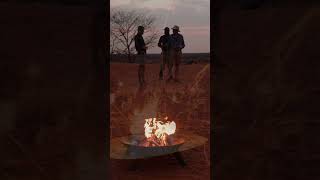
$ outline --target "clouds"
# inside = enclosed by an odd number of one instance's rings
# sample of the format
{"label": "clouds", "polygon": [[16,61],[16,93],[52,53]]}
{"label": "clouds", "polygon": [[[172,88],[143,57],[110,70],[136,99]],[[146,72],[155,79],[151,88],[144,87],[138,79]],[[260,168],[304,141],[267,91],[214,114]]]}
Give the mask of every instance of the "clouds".
{"label": "clouds", "polygon": [[126,5],[130,3],[130,0],[111,0],[110,2],[110,6],[111,8],[121,6]]}
{"label": "clouds", "polygon": [[[148,11],[154,15],[158,18],[157,25],[159,29],[163,29],[166,26],[171,27],[176,24],[180,26],[181,32],[184,36],[185,40],[188,44],[185,49],[185,52],[193,52],[197,51],[202,52],[209,52],[210,38],[210,0],[145,0],[111,0],[111,8],[116,8],[134,9]],[[148,51],[155,54],[161,51],[157,48]]]}
{"label": "clouds", "polygon": [[168,10],[176,0],[161,0],[163,1],[155,0],[111,0],[110,3],[111,8],[118,7],[132,9],[147,9],[151,10],[156,9],[164,9]]}

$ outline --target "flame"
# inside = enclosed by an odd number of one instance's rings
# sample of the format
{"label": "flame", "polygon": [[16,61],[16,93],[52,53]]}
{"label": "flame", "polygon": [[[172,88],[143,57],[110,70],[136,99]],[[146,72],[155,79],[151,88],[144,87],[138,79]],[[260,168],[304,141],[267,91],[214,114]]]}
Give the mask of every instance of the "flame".
{"label": "flame", "polygon": [[164,122],[160,120],[157,120],[157,118],[151,118],[145,119],[145,125],[144,123],[145,133],[145,137],[146,137],[148,142],[150,143],[150,142],[158,146],[168,145],[169,144],[168,139],[169,136],[174,134],[176,130],[176,123],[173,121],[168,121],[168,117],[165,117],[164,120],[165,120],[168,122]]}

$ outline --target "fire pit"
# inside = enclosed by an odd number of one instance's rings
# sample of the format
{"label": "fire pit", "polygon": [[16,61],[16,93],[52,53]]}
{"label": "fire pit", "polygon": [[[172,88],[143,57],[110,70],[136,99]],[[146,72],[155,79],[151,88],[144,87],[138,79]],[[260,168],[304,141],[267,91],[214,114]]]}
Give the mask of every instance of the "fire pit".
{"label": "fire pit", "polygon": [[150,156],[158,154],[170,154],[178,151],[179,147],[184,143],[184,140],[182,138],[176,137],[170,137],[171,140],[169,145],[157,146],[149,146],[146,141],[147,141],[143,135],[133,135],[131,136],[130,136],[126,139],[122,139],[122,143],[123,143],[128,146],[128,153],[142,154],[146,156]]}
{"label": "fire pit", "polygon": [[[180,165],[184,166],[187,165],[182,156],[181,152],[185,151],[202,146],[207,142],[207,138],[193,134],[188,132],[184,132],[179,135],[184,142],[180,144],[178,143],[176,147],[146,147],[134,145],[131,145],[131,142],[137,138],[144,138],[144,135],[130,136],[126,136],[114,138],[111,139],[110,158],[115,159],[125,159],[129,160],[138,159],[143,159],[155,157],[159,156],[172,155],[176,158]],[[133,160],[133,170],[137,169],[137,162]]]}
{"label": "fire pit", "polygon": [[129,153],[135,153],[144,154],[148,156],[154,154],[168,154],[172,153],[177,152],[180,146],[184,143],[184,139],[181,137],[177,137],[175,134],[176,129],[176,125],[174,121],[170,122],[165,116],[164,121],[154,118],[145,119],[145,125],[144,123],[145,132],[144,136],[142,135],[133,135],[126,139],[123,139],[121,142],[128,146]]}
{"label": "fire pit", "polygon": [[173,121],[168,121],[167,117],[163,118],[151,118],[145,119],[144,130],[144,134],[127,136],[115,138],[111,139],[111,145],[110,154],[111,158],[116,159],[142,159],[166,155],[173,155],[178,161],[180,165],[185,166],[186,164],[180,152],[194,148],[198,146],[204,145],[207,140],[206,138],[187,132],[176,134],[176,123]]}

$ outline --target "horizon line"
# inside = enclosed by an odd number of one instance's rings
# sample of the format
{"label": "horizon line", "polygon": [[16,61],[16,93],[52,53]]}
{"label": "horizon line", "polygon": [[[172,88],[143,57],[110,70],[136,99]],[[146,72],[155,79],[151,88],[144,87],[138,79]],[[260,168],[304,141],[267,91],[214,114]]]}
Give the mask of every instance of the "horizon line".
{"label": "horizon line", "polygon": [[[184,52],[181,54],[210,54],[210,52]],[[149,53],[145,55],[155,54],[159,55],[162,53]],[[127,55],[125,54],[108,54],[111,55]],[[133,55],[135,55],[134,53]]]}

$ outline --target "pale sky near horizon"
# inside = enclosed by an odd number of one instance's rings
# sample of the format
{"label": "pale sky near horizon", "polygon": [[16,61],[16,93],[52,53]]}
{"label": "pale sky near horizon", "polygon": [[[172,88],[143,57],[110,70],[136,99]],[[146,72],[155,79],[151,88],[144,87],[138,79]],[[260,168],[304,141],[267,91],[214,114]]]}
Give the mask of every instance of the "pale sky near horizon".
{"label": "pale sky near horizon", "polygon": [[[210,0],[111,0],[110,5],[111,9],[114,8],[137,9],[142,9],[147,11],[151,14],[157,16],[157,26],[161,36],[163,33],[163,28],[167,26],[171,28],[174,25],[179,25],[181,33],[184,37],[185,42],[186,46],[182,52],[189,53],[206,53],[210,52]],[[161,52],[160,48],[157,47],[150,49],[149,48],[148,53],[159,53]]]}

